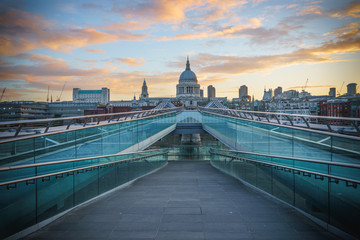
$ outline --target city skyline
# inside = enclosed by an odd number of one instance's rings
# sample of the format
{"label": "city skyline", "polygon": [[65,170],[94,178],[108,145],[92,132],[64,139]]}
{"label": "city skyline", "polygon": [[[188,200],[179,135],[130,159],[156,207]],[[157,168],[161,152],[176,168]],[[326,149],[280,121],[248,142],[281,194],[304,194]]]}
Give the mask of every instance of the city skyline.
{"label": "city skyline", "polygon": [[184,69],[187,55],[189,56],[192,69],[196,74],[205,97],[209,85],[216,87],[216,97],[237,98],[240,85],[248,86],[248,93],[258,99],[262,98],[264,89],[282,87],[284,91],[292,89],[301,91],[309,78],[306,90],[314,95],[328,95],[331,86],[344,94],[349,83],[359,83],[360,71],[359,67],[360,33],[359,27],[360,3],[356,1],[307,1],[230,0],[226,1],[207,0],[179,1],[154,0],[152,1],[105,1],[100,3],[87,1],[76,2],[68,1],[4,1],[0,3],[1,10],[0,25],[1,29],[0,60],[1,91],[6,87],[3,101],[27,100],[46,101],[49,87],[53,99],[58,98],[64,85],[66,85],[60,101],[71,101],[73,88],[92,89],[100,89],[104,87],[111,89],[110,100],[130,99],[135,95],[139,97],[144,77],[147,83],[150,97],[175,97],[177,80]]}

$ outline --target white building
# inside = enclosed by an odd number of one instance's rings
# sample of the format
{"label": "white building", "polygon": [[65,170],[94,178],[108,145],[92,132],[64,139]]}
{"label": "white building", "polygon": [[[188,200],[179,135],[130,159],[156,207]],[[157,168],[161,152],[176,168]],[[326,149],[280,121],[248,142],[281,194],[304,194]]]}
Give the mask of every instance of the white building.
{"label": "white building", "polygon": [[73,88],[73,103],[101,103],[105,104],[109,103],[110,99],[110,89],[106,88],[102,88],[101,90],[82,90],[79,88]]}
{"label": "white building", "polygon": [[192,108],[196,107],[199,101],[201,100],[200,95],[200,86],[198,83],[197,78],[194,72],[190,70],[190,66],[189,59],[187,59],[186,68],[184,72],[180,75],[179,80],[179,85],[178,83],[176,87],[177,89],[177,99],[183,102],[185,106],[185,107],[189,107]]}

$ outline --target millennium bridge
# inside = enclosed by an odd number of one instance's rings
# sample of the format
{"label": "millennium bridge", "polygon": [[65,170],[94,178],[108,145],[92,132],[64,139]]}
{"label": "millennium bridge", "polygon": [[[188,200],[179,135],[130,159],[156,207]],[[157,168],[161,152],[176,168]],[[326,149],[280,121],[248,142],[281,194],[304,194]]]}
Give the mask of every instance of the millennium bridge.
{"label": "millennium bridge", "polygon": [[296,115],[235,110],[212,106],[189,110],[182,108],[166,108],[165,103],[163,108],[135,112],[0,123],[0,239],[221,239],[356,239],[360,237],[360,119]]}

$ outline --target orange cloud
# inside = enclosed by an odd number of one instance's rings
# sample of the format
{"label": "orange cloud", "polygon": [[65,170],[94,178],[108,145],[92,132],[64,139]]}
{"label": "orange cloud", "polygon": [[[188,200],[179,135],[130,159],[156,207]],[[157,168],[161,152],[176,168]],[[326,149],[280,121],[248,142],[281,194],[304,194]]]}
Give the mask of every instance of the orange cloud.
{"label": "orange cloud", "polygon": [[106,53],[101,49],[89,49],[85,50],[85,52],[94,53]]}
{"label": "orange cloud", "polygon": [[314,5],[309,5],[311,6],[307,6],[303,9],[296,15],[301,16],[312,14],[315,14],[320,15],[324,13],[320,10],[319,11],[320,6]]}
{"label": "orange cloud", "polygon": [[145,64],[145,62],[143,58],[141,58],[138,60],[137,60],[133,58],[127,57],[129,58],[117,58],[120,62],[124,63],[129,66],[140,66]]}
{"label": "orange cloud", "polygon": [[[206,22],[214,21],[231,17],[235,17],[235,14],[231,13],[232,9],[240,7],[248,2],[247,0],[179,0],[175,1],[171,0],[151,0],[153,1],[137,2],[131,1],[118,3],[113,7],[113,11],[121,13],[130,19],[139,19],[146,20],[146,23],[153,22],[157,22],[174,24],[178,24],[187,19],[186,13],[190,11],[196,12],[197,16]],[[252,0],[254,4],[262,2],[264,0]]]}
{"label": "orange cloud", "polygon": [[[233,9],[241,6],[247,3],[247,1],[245,0],[221,0],[223,1],[217,0],[206,0],[208,1],[204,1],[205,16],[204,21],[207,22],[211,22],[223,19],[228,18],[234,17],[234,14],[230,11]],[[253,0],[254,2],[259,1],[263,1],[261,0]]]}
{"label": "orange cloud", "polygon": [[259,18],[252,18],[248,21],[255,27],[260,27],[262,25],[261,20],[263,19]]}
{"label": "orange cloud", "polygon": [[342,18],[347,17],[351,17],[356,18],[360,17],[360,2],[354,1],[350,3],[348,7],[339,11],[335,12],[332,14],[330,15],[333,17]]}
{"label": "orange cloud", "polygon": [[294,8],[300,6],[297,4],[292,4],[286,7],[288,8],[291,9],[289,8]]}
{"label": "orange cloud", "polygon": [[230,80],[230,78],[223,75],[212,75],[208,76],[205,76],[204,79],[200,79],[199,82],[201,86],[211,85],[214,84],[219,83]]}
{"label": "orange cloud", "polygon": [[[58,96],[66,80],[66,86],[63,95],[62,100],[71,100],[72,88],[86,86],[85,89],[99,89],[103,87],[111,88],[112,100],[121,99],[131,99],[132,93],[140,94],[143,79],[146,78],[149,88],[151,85],[151,91],[149,91],[152,96],[164,96],[164,92],[160,89],[167,85],[175,85],[179,76],[179,72],[169,72],[151,75],[141,71],[126,72],[108,71],[107,67],[101,68],[89,68],[83,69],[71,67],[65,60],[50,57],[38,54],[21,54],[15,58],[21,60],[26,60],[32,63],[28,65],[22,64],[14,64],[1,59],[0,64],[0,82],[8,87],[7,93],[17,92],[13,98],[6,98],[6,100],[28,100],[45,101],[48,87],[53,94],[54,99]],[[130,65],[141,64],[145,62],[142,58],[138,59],[124,58]],[[174,92],[166,92],[166,94],[175,94],[175,89]]]}
{"label": "orange cloud", "polygon": [[142,24],[135,21],[128,21],[124,23],[122,23],[114,22],[105,26],[98,27],[101,29],[110,30],[117,30],[115,31],[122,30],[130,30],[128,29],[136,30],[143,29],[149,27],[145,24]]}
{"label": "orange cloud", "polygon": [[94,44],[107,43],[122,40],[141,40],[145,35],[131,33],[127,31],[124,31],[113,34],[100,31],[93,28],[87,28],[83,29],[79,28],[67,29],[57,29],[53,23],[38,16],[24,11],[10,9],[0,16],[0,40],[0,54],[3,56],[15,56],[21,53],[40,48],[49,48],[55,51],[59,51],[68,52],[75,48],[83,47]]}
{"label": "orange cloud", "polygon": [[225,56],[220,56],[208,54],[200,54],[195,61],[202,63],[202,67],[201,72],[207,73],[238,74],[250,73],[264,70],[278,68],[291,65],[302,64],[313,64],[325,62],[342,61],[337,59],[336,59],[334,55],[338,55],[352,53],[360,51],[360,37],[358,36],[345,39],[339,39],[336,42],[332,41],[327,42],[318,47],[301,49],[288,53],[276,55],[265,56],[247,57]]}
{"label": "orange cloud", "polygon": [[338,38],[341,39],[346,39],[354,37],[360,34],[360,22],[352,22],[354,23],[350,23],[340,28],[336,29],[332,32],[330,32],[323,35],[333,35]]}
{"label": "orange cloud", "polygon": [[171,23],[177,23],[185,19],[185,10],[196,5],[202,5],[202,0],[180,0],[176,1],[168,0],[153,0],[153,1],[137,3],[132,1],[125,3],[122,2],[114,6],[113,11],[120,12],[129,18],[136,18],[151,19],[157,21],[165,21]]}
{"label": "orange cloud", "polygon": [[24,59],[29,60],[34,64],[30,65],[0,65],[0,80],[23,79],[37,77],[72,77],[87,76],[102,74],[106,74],[107,72],[106,70],[94,68],[90,69],[85,69],[73,68],[68,65],[65,61],[61,59],[57,59],[42,55],[36,54],[23,54],[18,56],[18,59]]}
{"label": "orange cloud", "polygon": [[[223,38],[227,38],[245,36],[249,36],[248,33],[243,33],[247,30],[254,30],[258,29],[258,27],[262,25],[261,20],[261,18],[252,18],[248,20],[248,23],[244,24],[240,24],[236,26],[229,26],[214,30],[212,29],[208,29],[208,31],[204,32],[196,32],[179,34],[175,36],[166,37],[162,37],[158,39],[159,41],[180,40],[184,40],[199,39],[217,37]],[[278,34],[279,32],[275,33]],[[276,36],[279,37],[279,35]]]}

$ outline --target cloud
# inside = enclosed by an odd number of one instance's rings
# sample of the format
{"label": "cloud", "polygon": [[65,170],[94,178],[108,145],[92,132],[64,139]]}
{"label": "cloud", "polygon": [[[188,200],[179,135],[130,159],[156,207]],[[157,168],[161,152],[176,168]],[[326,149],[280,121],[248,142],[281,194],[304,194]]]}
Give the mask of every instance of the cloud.
{"label": "cloud", "polygon": [[118,58],[116,59],[123,63],[129,66],[140,66],[145,64],[146,63],[144,59],[142,58],[141,58],[138,60],[137,60],[133,58],[127,57],[129,58]]}
{"label": "cloud", "polygon": [[[175,1],[167,0],[153,0],[151,1],[137,1],[115,2],[112,11],[120,13],[130,19],[140,19],[144,22],[174,24],[178,24],[190,18],[206,22],[215,21],[228,18],[236,15],[232,13],[232,10],[240,7],[248,2],[247,0],[179,0]],[[262,2],[264,0],[252,0],[254,4]]]}
{"label": "cloud", "polygon": [[33,49],[48,48],[56,51],[69,52],[73,49],[83,47],[94,44],[107,43],[123,40],[140,40],[146,35],[138,34],[134,34],[128,31],[122,31],[115,34],[109,33],[91,28],[80,28],[76,27],[68,29],[59,28],[54,23],[34,14],[25,11],[9,8],[0,13],[0,54],[3,56],[15,56]]}
{"label": "cloud", "polygon": [[249,73],[288,66],[298,64],[315,64],[325,62],[341,61],[335,58],[338,55],[352,53],[356,52],[360,50],[360,38],[359,34],[357,36],[345,39],[339,37],[338,41],[329,41],[324,43],[318,47],[308,48],[303,48],[289,53],[274,55],[249,57],[223,56],[200,53],[196,58],[197,62],[202,63],[201,72],[207,73],[226,74],[235,74],[233,75]]}
{"label": "cloud", "polygon": [[[84,89],[99,89],[103,87],[111,88],[112,100],[119,99],[129,99],[134,92],[140,94],[143,79],[146,78],[147,84],[152,87],[150,93],[153,96],[165,96],[160,89],[167,85],[175,85],[177,81],[179,72],[170,72],[150,74],[145,72],[140,71],[124,72],[107,70],[107,66],[100,68],[77,68],[73,67],[64,60],[43,55],[37,54],[22,54],[11,58],[17,60],[16,62],[22,62],[22,64],[11,63],[4,60],[0,60],[0,81],[1,85],[7,86],[8,93],[15,92],[19,93],[13,97],[12,100],[17,99],[45,101],[47,90],[50,86],[50,92],[54,92],[53,97],[56,98],[66,81],[66,85],[62,100],[70,100],[72,88],[85,86]],[[127,61],[129,65],[142,64],[146,63],[143,59],[122,58],[125,62]],[[175,94],[175,90],[172,92],[167,92],[167,94]],[[28,64],[24,63],[24,60],[31,62]],[[9,97],[5,100],[11,100]]]}
{"label": "cloud", "polygon": [[172,23],[177,23],[185,19],[185,12],[189,7],[193,7],[194,5],[198,5],[203,2],[199,0],[180,0],[176,1],[158,0],[154,0],[152,1],[140,1],[142,2],[132,1],[114,3],[113,11],[122,13],[128,18],[138,18],[154,20],[159,21],[164,21]]}
{"label": "cloud", "polygon": [[332,11],[334,12],[330,15],[333,17],[342,18],[347,17],[351,17],[356,18],[360,17],[360,2],[354,1],[350,3],[349,3],[348,7],[343,9],[339,11]]}
{"label": "cloud", "polygon": [[107,71],[100,69],[95,68],[89,69],[84,69],[74,68],[68,65],[64,60],[60,59],[51,58],[51,57],[38,54],[22,54],[17,57],[17,59],[22,59],[29,60],[33,63],[30,65],[24,65],[26,64],[16,65],[16,64],[4,66],[0,65],[0,80],[23,79],[37,77],[71,77],[88,76],[101,74],[105,74]]}
{"label": "cloud", "polygon": [[122,31],[126,30],[126,31],[130,29],[135,30],[143,29],[148,27],[148,25],[147,24],[143,24],[135,21],[128,21],[124,23],[117,22],[113,22],[109,24],[102,26],[97,27],[97,28],[107,30],[117,31],[121,30]]}
{"label": "cloud", "polygon": [[223,75],[211,75],[209,76],[205,76],[199,81],[200,85],[204,86],[209,85],[213,85],[217,83],[219,83],[230,80],[231,79],[227,76]]}
{"label": "cloud", "polygon": [[106,53],[101,49],[86,49],[85,52],[92,53]]}
{"label": "cloud", "polygon": [[321,7],[317,5],[308,5],[310,6],[306,6],[296,15],[301,16],[313,14],[322,15],[323,13],[320,9]]}
{"label": "cloud", "polygon": [[195,32],[179,34],[174,36],[166,37],[162,37],[158,39],[159,41],[180,40],[188,40],[208,38],[222,38],[241,37],[245,36],[249,37],[243,32],[255,30],[260,26],[262,25],[261,20],[261,18],[252,18],[247,21],[247,23],[235,25],[236,26],[229,26],[212,28],[208,28],[207,31],[201,32]]}
{"label": "cloud", "polygon": [[331,32],[324,34],[325,36],[328,35],[332,35],[338,38],[339,39],[346,39],[350,38],[355,37],[360,34],[360,22],[352,22],[354,23],[350,23],[340,28],[338,28]]}
{"label": "cloud", "polygon": [[293,8],[295,8],[299,6],[298,4],[292,4],[287,6],[288,9]]}

